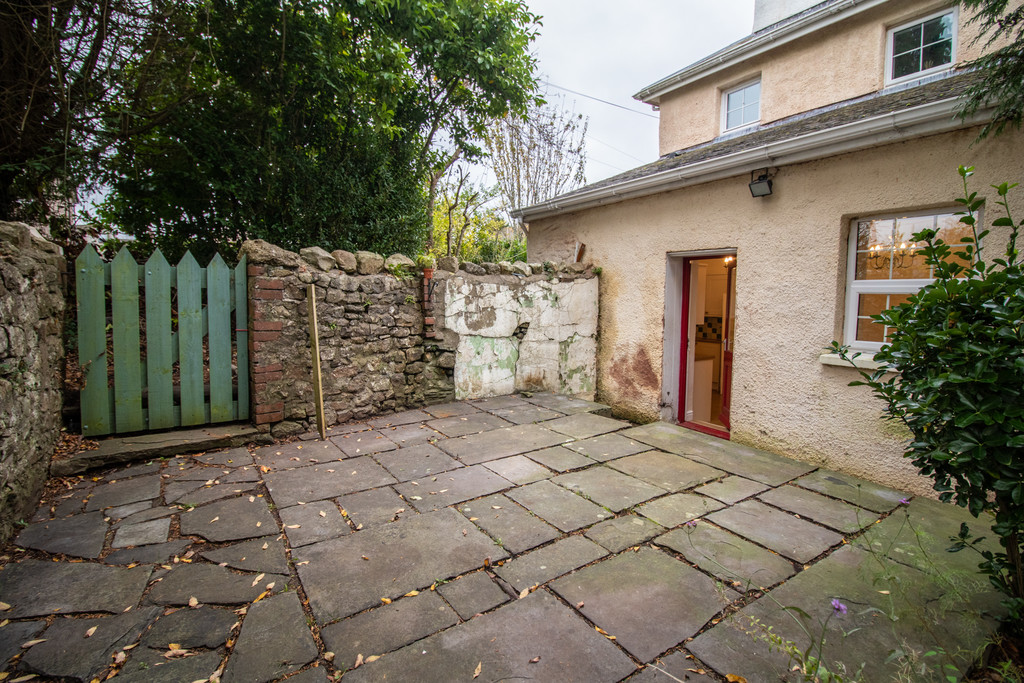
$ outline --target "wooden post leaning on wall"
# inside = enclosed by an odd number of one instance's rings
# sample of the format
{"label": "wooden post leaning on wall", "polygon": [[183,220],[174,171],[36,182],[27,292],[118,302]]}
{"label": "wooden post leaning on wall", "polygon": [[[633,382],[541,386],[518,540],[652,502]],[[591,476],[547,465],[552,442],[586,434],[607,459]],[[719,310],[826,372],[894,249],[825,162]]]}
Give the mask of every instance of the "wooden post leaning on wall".
{"label": "wooden post leaning on wall", "polygon": [[326,440],[326,432],[321,377],[321,373],[316,305],[315,285],[309,283],[307,291],[310,342],[312,358],[312,371],[315,396],[315,402],[317,425],[321,440]]}

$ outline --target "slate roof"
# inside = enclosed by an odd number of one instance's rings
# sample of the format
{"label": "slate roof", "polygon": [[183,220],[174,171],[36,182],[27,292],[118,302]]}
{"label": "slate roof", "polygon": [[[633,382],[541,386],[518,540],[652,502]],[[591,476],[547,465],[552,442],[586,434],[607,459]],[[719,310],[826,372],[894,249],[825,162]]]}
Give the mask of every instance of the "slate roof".
{"label": "slate roof", "polygon": [[759,147],[771,143],[855,122],[859,120],[895,112],[921,105],[961,96],[981,75],[977,72],[962,72],[896,91],[877,93],[792,116],[760,127],[749,133],[735,137],[703,143],[668,154],[653,162],[561,195],[556,199],[565,199],[587,191],[611,186],[700,162]]}

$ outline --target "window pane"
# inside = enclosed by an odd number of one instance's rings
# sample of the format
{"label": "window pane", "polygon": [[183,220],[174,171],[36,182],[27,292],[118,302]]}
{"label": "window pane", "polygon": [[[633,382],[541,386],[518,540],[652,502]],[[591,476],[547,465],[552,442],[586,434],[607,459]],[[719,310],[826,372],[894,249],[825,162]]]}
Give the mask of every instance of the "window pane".
{"label": "window pane", "polygon": [[964,237],[974,237],[970,226],[960,223],[958,216],[951,215],[939,216],[937,227],[938,232],[937,237],[943,240],[946,244],[953,245],[964,244]]}
{"label": "window pane", "polygon": [[888,308],[887,300],[889,295],[883,294],[860,294],[858,304],[858,317],[865,317],[878,314]]}
{"label": "window pane", "polygon": [[735,110],[737,111],[732,111],[727,114],[727,118],[726,125],[727,129],[731,129],[736,127],[742,125],[742,110]]}
{"label": "window pane", "polygon": [[894,57],[893,61],[892,78],[899,78],[913,74],[921,70],[920,65],[920,50],[915,50],[910,52]]}
{"label": "window pane", "polygon": [[868,318],[858,318],[856,338],[857,341],[878,342],[883,342],[885,332],[883,326]]}
{"label": "window pane", "polygon": [[946,15],[924,22],[923,27],[923,36],[922,43],[925,45],[941,41],[951,41],[952,37],[952,15]]}
{"label": "window pane", "polygon": [[918,25],[895,32],[893,36],[893,55],[899,55],[908,51],[916,49],[920,47],[922,43],[922,25]]}
{"label": "window pane", "polygon": [[923,48],[922,59],[922,70],[933,68],[948,64],[952,61],[952,41],[944,41],[927,46]]}
{"label": "window pane", "polygon": [[739,91],[728,94],[727,98],[727,111],[731,113],[732,112],[741,109],[743,105],[743,91]]}
{"label": "window pane", "polygon": [[759,101],[761,85],[759,81],[752,84],[744,89],[745,97],[745,104],[758,103]]}
{"label": "window pane", "polygon": [[743,113],[743,123],[752,123],[759,120],[759,106],[757,102],[744,106]]}

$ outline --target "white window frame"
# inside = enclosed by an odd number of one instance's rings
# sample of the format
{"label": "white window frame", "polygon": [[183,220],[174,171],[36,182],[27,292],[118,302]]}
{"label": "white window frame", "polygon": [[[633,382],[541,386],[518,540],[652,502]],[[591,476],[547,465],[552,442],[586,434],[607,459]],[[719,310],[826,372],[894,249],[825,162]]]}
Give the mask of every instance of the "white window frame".
{"label": "white window frame", "polygon": [[880,350],[885,342],[872,342],[856,340],[859,294],[912,294],[934,281],[934,278],[911,279],[856,280],[857,237],[858,223],[874,220],[897,220],[907,218],[953,214],[959,209],[948,207],[928,210],[889,214],[860,216],[850,220],[850,228],[847,240],[848,246],[844,326],[844,345],[852,350],[872,354]]}
{"label": "white window frame", "polygon": [[722,90],[720,130],[724,133],[730,133],[754,127],[760,123],[761,117],[761,104],[763,97],[763,87],[759,90],[758,107],[758,116],[754,121],[746,122],[731,128],[728,127],[728,99],[729,95],[736,93],[756,84],[761,84],[761,75],[726,89]]}
{"label": "white window frame", "polygon": [[[886,37],[885,60],[885,86],[908,82],[946,71],[950,70],[955,66],[957,58],[958,36],[958,6],[953,6],[931,14],[891,28],[887,31]],[[946,15],[952,15],[952,45],[951,58],[950,63],[913,73],[903,77],[893,78],[894,35],[898,32]]]}

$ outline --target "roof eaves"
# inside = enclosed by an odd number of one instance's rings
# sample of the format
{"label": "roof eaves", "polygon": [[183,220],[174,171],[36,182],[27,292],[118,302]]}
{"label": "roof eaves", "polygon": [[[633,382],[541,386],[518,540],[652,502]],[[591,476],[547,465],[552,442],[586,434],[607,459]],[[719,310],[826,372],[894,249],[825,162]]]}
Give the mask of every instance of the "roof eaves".
{"label": "roof eaves", "polygon": [[730,45],[650,85],[633,95],[634,99],[653,105],[659,104],[661,97],[669,92],[781,45],[802,37],[812,32],[889,1],[885,0],[831,0],[819,4],[805,12],[794,15]]}

